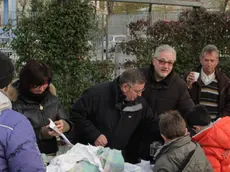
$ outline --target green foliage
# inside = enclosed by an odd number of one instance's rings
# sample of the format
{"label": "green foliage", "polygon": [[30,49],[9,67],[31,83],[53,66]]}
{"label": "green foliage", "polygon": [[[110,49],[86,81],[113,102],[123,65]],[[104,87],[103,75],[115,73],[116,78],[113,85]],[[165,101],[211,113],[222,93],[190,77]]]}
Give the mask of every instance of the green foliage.
{"label": "green foliage", "polygon": [[[72,0],[67,0],[63,1],[53,1],[49,2],[42,7],[41,4],[38,8],[39,13],[34,17],[23,15],[14,31],[16,37],[11,44],[13,48],[20,57],[18,61],[18,68],[20,68],[22,64],[28,60],[33,59],[41,60],[46,63],[52,68],[53,74],[53,79],[52,81],[57,88],[58,95],[67,109],[71,107],[73,100],[79,97],[86,88],[97,82],[101,82],[110,79],[111,73],[108,68],[111,64],[108,62],[94,62],[90,60],[90,47],[88,41],[91,40],[91,36],[92,30],[96,30],[96,22],[95,9],[88,1]],[[104,68],[99,68],[100,64]]]}
{"label": "green foliage", "polygon": [[111,79],[113,74],[114,70],[115,67],[113,62],[108,60],[103,60],[105,61],[96,61],[92,63],[94,68],[92,71],[92,75],[91,73],[94,83],[96,83],[105,82]]}
{"label": "green foliage", "polygon": [[[140,61],[139,66],[145,66],[150,64],[150,59],[154,50],[158,45],[163,44],[168,44],[176,48],[177,54],[177,61],[175,66],[175,70],[180,74],[184,74],[185,72],[190,71],[199,66],[199,56],[202,49],[205,45],[209,44],[213,44],[217,46],[220,51],[220,65],[222,70],[226,72],[230,77],[230,57],[230,16],[227,12],[223,13],[219,12],[209,12],[202,8],[200,9],[190,10],[182,13],[179,17],[179,21],[159,21],[150,26],[148,21],[140,20],[134,23],[129,23],[130,32],[134,40],[130,41],[124,46],[124,50],[129,53],[133,53],[137,55],[138,61]],[[142,34],[148,35],[144,39]]]}

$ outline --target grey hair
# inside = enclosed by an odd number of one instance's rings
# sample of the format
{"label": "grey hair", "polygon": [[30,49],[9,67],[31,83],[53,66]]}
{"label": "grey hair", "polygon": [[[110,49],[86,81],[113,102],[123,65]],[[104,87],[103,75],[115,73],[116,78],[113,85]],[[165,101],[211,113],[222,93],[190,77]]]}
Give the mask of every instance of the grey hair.
{"label": "grey hair", "polygon": [[158,46],[156,49],[154,55],[153,53],[153,57],[158,58],[160,53],[163,52],[167,51],[168,52],[172,52],[175,56],[175,61],[176,59],[176,52],[174,48],[166,44],[165,44]]}
{"label": "grey hair", "polygon": [[210,45],[206,45],[202,50],[200,56],[200,58],[204,57],[205,53],[209,53],[216,52],[218,55],[219,58],[219,51],[217,47],[215,45],[209,44]]}
{"label": "grey hair", "polygon": [[119,82],[121,86],[122,84],[127,83],[132,85],[137,84],[145,84],[146,80],[145,77],[142,72],[138,69],[128,69],[122,73],[119,78]]}

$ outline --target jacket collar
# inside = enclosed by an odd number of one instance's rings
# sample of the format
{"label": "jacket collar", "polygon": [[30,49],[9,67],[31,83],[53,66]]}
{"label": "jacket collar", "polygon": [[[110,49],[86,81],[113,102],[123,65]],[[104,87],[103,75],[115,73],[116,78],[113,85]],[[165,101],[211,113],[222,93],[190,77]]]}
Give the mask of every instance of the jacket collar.
{"label": "jacket collar", "polygon": [[0,112],[7,109],[12,109],[12,105],[10,100],[9,99],[4,93],[0,92]]}
{"label": "jacket collar", "polygon": [[217,68],[215,71],[215,75],[217,80],[219,83],[219,85],[223,86],[224,88],[229,86],[230,82],[230,79],[223,73]]}
{"label": "jacket collar", "polygon": [[[226,75],[223,75],[223,74],[219,68],[217,67],[215,70],[215,76],[217,80],[219,83],[218,85],[224,86],[228,86],[230,83],[229,77],[228,79]],[[199,76],[197,83],[201,85],[201,76]],[[198,70],[195,71],[201,72],[201,70],[202,66],[200,66]]]}
{"label": "jacket collar", "polygon": [[120,103],[124,101],[126,97],[122,92],[120,86],[119,81],[119,77],[118,77],[112,81],[112,88],[113,94],[115,98],[115,103]]}
{"label": "jacket collar", "polygon": [[189,134],[187,133],[186,135],[179,138],[175,140],[173,140],[165,144],[159,149],[157,151],[154,156],[154,159],[158,159],[161,155],[166,153],[171,149],[180,147],[186,144],[191,141],[191,138]]}
{"label": "jacket collar", "polygon": [[162,80],[158,82],[157,83],[156,79],[154,75],[155,71],[153,64],[150,64],[149,71],[148,69],[148,74],[151,80],[151,83],[154,84],[160,84],[165,86],[163,87],[167,87],[166,88],[170,86],[174,80],[177,74],[172,70],[168,75],[169,76],[167,76]]}
{"label": "jacket collar", "polygon": [[122,93],[119,82],[119,77],[115,79],[111,82],[112,86],[113,95],[115,98],[115,103],[116,109],[122,110],[125,111],[134,112],[132,111],[137,111],[143,108],[142,104],[141,97],[137,97],[134,101],[126,101],[126,96]]}
{"label": "jacket collar", "polygon": [[200,135],[201,134],[202,134],[208,130],[213,127],[213,125],[217,123],[218,121],[222,119],[223,118],[219,118],[214,122],[213,123],[211,122],[208,126],[208,127],[198,133],[193,136],[193,138],[194,138]]}
{"label": "jacket collar", "polygon": [[[11,88],[12,88],[11,92],[12,96],[10,97],[9,97],[12,102],[13,100],[13,102],[17,100],[18,99],[19,99],[28,103],[38,103],[32,100],[27,98],[26,96],[20,95],[19,91],[19,87],[20,81],[18,79],[14,81],[11,84]],[[56,96],[56,89],[55,87],[51,82],[48,88],[49,88],[49,93],[48,95],[52,95]],[[48,97],[50,96],[46,96]]]}
{"label": "jacket collar", "polygon": [[23,101],[31,104],[41,104],[45,102],[50,96],[51,94],[49,90],[47,90],[50,88],[47,88],[47,89],[43,94],[45,95],[41,95],[44,97],[40,100],[42,101],[37,101],[34,99],[33,99],[30,97],[23,94],[20,94],[20,92],[18,98]]}

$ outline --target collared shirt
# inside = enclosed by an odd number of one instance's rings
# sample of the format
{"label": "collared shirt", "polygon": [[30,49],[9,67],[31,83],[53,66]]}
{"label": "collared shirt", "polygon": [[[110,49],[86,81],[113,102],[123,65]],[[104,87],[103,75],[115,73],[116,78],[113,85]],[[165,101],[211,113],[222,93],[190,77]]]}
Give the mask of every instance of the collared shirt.
{"label": "collared shirt", "polygon": [[204,72],[202,68],[201,71],[201,80],[203,81],[204,85],[207,85],[214,81],[215,77],[215,73],[214,71],[211,75],[207,76]]}

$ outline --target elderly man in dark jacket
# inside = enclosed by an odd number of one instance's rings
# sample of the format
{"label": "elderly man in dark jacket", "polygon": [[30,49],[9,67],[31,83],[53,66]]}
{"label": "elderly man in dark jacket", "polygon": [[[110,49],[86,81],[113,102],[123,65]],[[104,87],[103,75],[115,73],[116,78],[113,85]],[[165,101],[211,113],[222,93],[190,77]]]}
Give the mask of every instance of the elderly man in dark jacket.
{"label": "elderly man in dark jacket", "polygon": [[71,120],[74,124],[77,138],[79,142],[87,144],[89,143],[98,146],[106,146],[120,150],[124,150],[129,142],[131,136],[137,127],[141,125],[148,131],[152,133],[156,132],[158,127],[157,123],[157,119],[150,108],[141,96],[145,85],[145,78],[141,72],[137,69],[130,69],[122,73],[120,77],[112,82],[99,84],[92,87],[85,91],[81,98],[74,104],[70,117]]}
{"label": "elderly man in dark jacket", "polygon": [[198,71],[200,75],[196,81],[195,79],[195,75],[194,71],[189,73],[186,78],[188,88],[190,95],[193,100],[195,104],[201,104],[205,106],[208,110],[210,114],[212,121],[214,121],[222,116],[230,116],[230,79],[222,72],[217,68],[219,61],[219,51],[216,46],[212,45],[208,45],[203,48],[200,57],[200,62],[202,66]]}
{"label": "elderly man in dark jacket", "polygon": [[[190,108],[194,106],[193,102],[189,95],[186,84],[173,70],[173,66],[176,60],[176,53],[175,49],[168,45],[161,45],[156,48],[155,52],[152,58],[152,63],[149,68],[142,69],[147,80],[145,87],[145,91],[143,92],[143,96],[151,108],[156,111],[158,115],[169,110],[179,110],[181,114],[185,114]],[[141,146],[141,150],[140,151],[144,159],[149,155],[149,147],[153,139],[154,140],[160,140],[160,135],[159,137],[146,134],[143,139]]]}
{"label": "elderly man in dark jacket", "polygon": [[165,143],[161,148],[157,150],[156,154],[153,156],[156,161],[152,171],[156,172],[212,172],[213,170],[202,149],[199,144],[191,141],[191,138],[187,132],[185,120],[179,115],[181,114],[177,111],[170,111],[161,115],[159,123],[160,131],[162,136],[165,141]]}

